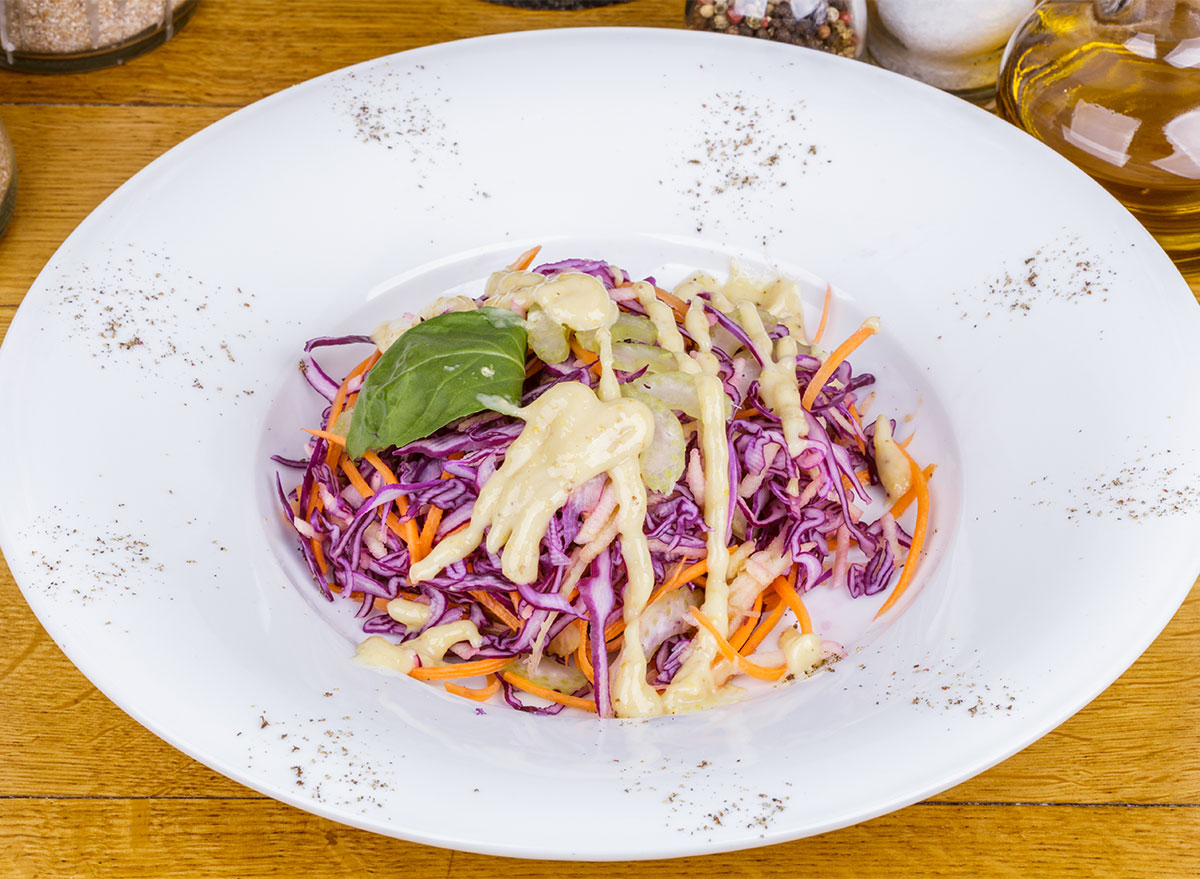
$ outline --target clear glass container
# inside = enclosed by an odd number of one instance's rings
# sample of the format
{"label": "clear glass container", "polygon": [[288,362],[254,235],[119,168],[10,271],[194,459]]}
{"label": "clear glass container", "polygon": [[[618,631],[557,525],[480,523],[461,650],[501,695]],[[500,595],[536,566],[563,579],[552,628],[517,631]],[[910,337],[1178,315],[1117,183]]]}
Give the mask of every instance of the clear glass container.
{"label": "clear glass container", "polygon": [[2,235],[10,220],[13,212],[17,189],[17,170],[12,145],[2,121],[0,121],[0,235]]}
{"label": "clear glass container", "polygon": [[866,43],[866,0],[687,0],[685,7],[685,24],[690,28],[774,40],[854,58],[862,56]]}
{"label": "clear glass container", "polygon": [[872,58],[881,66],[974,101],[987,101],[993,96],[1002,53],[1010,35],[1036,5],[1036,0],[868,0],[869,18],[868,45]]}
{"label": "clear glass container", "polygon": [[167,41],[189,19],[198,0],[0,0],[0,67],[31,72],[69,72],[95,69],[117,64],[146,52]]}
{"label": "clear glass container", "polygon": [[1001,114],[1068,158],[1100,182],[1141,221],[1189,278],[1200,276],[1200,0],[1048,0],[1042,3],[1014,34],[1005,54],[996,101]]}

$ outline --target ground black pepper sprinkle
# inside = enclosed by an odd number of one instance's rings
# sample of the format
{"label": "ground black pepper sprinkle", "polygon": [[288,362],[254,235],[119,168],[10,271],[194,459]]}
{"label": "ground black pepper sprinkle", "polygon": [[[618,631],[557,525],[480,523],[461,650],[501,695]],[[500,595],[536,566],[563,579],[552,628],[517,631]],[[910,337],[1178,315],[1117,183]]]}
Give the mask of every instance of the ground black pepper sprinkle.
{"label": "ground black pepper sprinkle", "polygon": [[[990,309],[982,316],[989,319],[994,312],[1027,315],[1038,302],[1058,301],[1081,302],[1087,300],[1106,301],[1109,292],[1108,281],[1116,275],[1099,256],[1081,244],[1077,237],[1065,242],[1045,245],[1018,263],[1008,265],[982,289],[963,291],[953,303],[965,308],[972,300]],[[980,316],[977,310],[966,308],[959,317],[963,320],[977,321]]]}

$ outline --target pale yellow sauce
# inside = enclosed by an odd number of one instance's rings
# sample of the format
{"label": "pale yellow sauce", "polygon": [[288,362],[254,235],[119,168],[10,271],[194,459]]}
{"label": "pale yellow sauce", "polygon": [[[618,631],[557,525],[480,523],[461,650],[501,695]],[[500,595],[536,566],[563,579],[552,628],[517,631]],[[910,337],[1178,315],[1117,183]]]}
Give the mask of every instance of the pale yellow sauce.
{"label": "pale yellow sauce", "polygon": [[431,606],[403,598],[396,598],[387,603],[387,612],[391,618],[404,624],[410,631],[418,629],[428,621]]}
{"label": "pale yellow sauce", "polygon": [[417,667],[443,666],[447,664],[443,658],[453,645],[462,642],[469,642],[472,647],[479,648],[483,642],[475,624],[466,619],[432,627],[417,637],[400,645],[396,645],[379,636],[370,636],[358,646],[355,659],[359,664],[369,667],[387,669],[407,674]]}
{"label": "pale yellow sauce", "polygon": [[[648,663],[641,642],[641,618],[655,583],[645,533],[646,491],[638,456],[654,438],[653,416],[644,404],[622,397],[613,368],[611,328],[619,313],[602,282],[589,275],[568,272],[549,280],[530,272],[496,272],[488,279],[486,303],[524,313],[534,304],[562,326],[577,332],[594,331],[601,369],[598,392],[576,381],[557,384],[528,406],[510,412],[527,423],[502,464],[482,488],[469,527],[440,541],[425,559],[411,565],[410,581],[418,584],[474,551],[487,536],[488,552],[502,552],[502,573],[515,583],[528,584],[536,580],[541,543],[552,515],[565,504],[570,492],[601,473],[607,475],[616,497],[615,511],[588,525],[598,530],[573,568],[564,590],[571,588],[591,560],[619,534],[627,576],[624,595],[625,644],[612,672],[611,696],[617,717],[641,717],[700,709],[735,699],[742,691],[723,685],[733,671],[725,662],[712,667],[718,651],[714,637],[701,629],[680,671],[661,697],[646,681]],[[698,423],[703,476],[702,497],[707,534],[707,577],[702,611],[724,635],[744,616],[755,595],[789,567],[792,559],[777,546],[752,555],[748,544],[731,556],[726,543],[730,494],[726,416],[727,402],[701,293],[709,290],[711,304],[729,315],[735,312],[765,365],[759,380],[767,403],[782,422],[789,453],[796,454],[808,429],[794,372],[800,344],[806,344],[798,291],[791,281],[756,282],[736,270],[722,289],[707,275],[697,274],[677,287],[674,294],[689,305],[683,322],[697,349],[688,354],[671,308],[657,298],[653,287],[644,281],[634,285],[635,295],[656,328],[659,346],[675,356],[679,370],[693,378],[700,406]],[[478,647],[478,633],[469,622],[436,627],[400,647],[374,637],[360,645],[359,662],[408,672],[418,661],[435,666],[454,642],[466,640]],[[779,640],[793,674],[807,673],[820,659],[820,640],[790,630]],[[399,598],[389,604],[389,614],[409,627],[424,625],[428,607]],[[758,311],[759,306],[777,318],[789,332],[773,346]],[[557,637],[550,647],[554,653],[572,650],[579,639]],[[547,626],[538,640],[539,653]]]}
{"label": "pale yellow sauce", "polygon": [[890,501],[894,501],[907,492],[911,485],[912,476],[908,459],[899,445],[894,439],[890,419],[881,415],[876,420],[873,440],[876,467],[883,485]]}
{"label": "pale yellow sauce", "polygon": [[411,566],[409,581],[419,583],[465,557],[479,546],[488,527],[487,551],[502,554],[502,571],[513,583],[528,584],[536,579],[541,543],[552,515],[566,502],[570,491],[599,474],[621,469],[622,464],[631,461],[636,469],[638,456],[653,438],[653,415],[644,404],[624,398],[602,402],[589,387],[577,382],[564,382],[550,388],[520,413],[527,425],[509,449],[504,464],[489,478],[479,495],[469,527],[440,541],[427,557]]}
{"label": "pale yellow sauce", "polygon": [[822,660],[824,656],[820,638],[812,633],[802,634],[793,627],[783,631],[779,637],[779,646],[783,653],[789,674],[795,677],[802,677],[811,673]]}
{"label": "pale yellow sauce", "polygon": [[759,381],[763,398],[773,413],[780,419],[789,454],[794,457],[802,450],[802,439],[807,436],[808,426],[802,403],[802,397],[796,377],[796,364],[797,348],[795,340],[788,334],[778,341],[779,360],[772,356],[772,344],[754,304],[743,301],[738,308],[739,322],[750,338],[763,365]]}

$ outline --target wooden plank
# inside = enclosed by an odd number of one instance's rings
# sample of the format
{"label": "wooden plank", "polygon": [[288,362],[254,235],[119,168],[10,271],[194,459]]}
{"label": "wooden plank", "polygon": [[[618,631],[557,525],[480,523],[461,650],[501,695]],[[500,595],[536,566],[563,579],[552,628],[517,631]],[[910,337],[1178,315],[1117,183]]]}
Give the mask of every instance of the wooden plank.
{"label": "wooden plank", "polygon": [[[740,877],[791,877],[813,872],[827,879],[869,876],[1034,876],[1079,877],[1102,875],[1193,877],[1200,871],[1200,808],[917,806],[864,824],[810,839],[745,852],[655,862],[596,864],[511,860],[439,850],[350,829],[268,800],[11,800],[0,802],[0,859],[14,876],[45,877],[102,875],[109,877],[277,877],[453,877],[457,879],[504,877],[659,877],[693,875]],[[580,834],[589,832],[581,812]]]}
{"label": "wooden plank", "polygon": [[89,73],[49,77],[5,72],[0,79],[0,102],[187,104],[240,106],[320,74],[369,59],[433,43],[516,30],[595,26],[682,27],[684,0],[647,0],[582,11],[535,11],[478,2],[465,4],[456,0],[423,0],[416,2],[365,2],[361,0],[202,0],[192,21],[168,44],[125,65]]}
{"label": "wooden plank", "polygon": [[[1196,686],[1195,658],[1200,654],[1200,590],[1195,590],[1183,609],[1146,655],[1097,701],[1043,740],[979,777],[948,791],[938,799],[953,801],[1200,803],[1200,687]],[[99,694],[57,649],[25,605],[6,567],[0,567],[0,661],[0,704],[5,706],[6,721],[0,727],[0,796],[109,795],[192,795],[253,796],[252,792],[189,759],[149,733]]]}
{"label": "wooden plank", "polygon": [[0,243],[0,306],[17,306],[47,260],[75,227],[114,189],[167,149],[231,111],[219,108],[69,107],[20,106],[0,108],[14,145],[19,171],[19,188],[15,214]]}

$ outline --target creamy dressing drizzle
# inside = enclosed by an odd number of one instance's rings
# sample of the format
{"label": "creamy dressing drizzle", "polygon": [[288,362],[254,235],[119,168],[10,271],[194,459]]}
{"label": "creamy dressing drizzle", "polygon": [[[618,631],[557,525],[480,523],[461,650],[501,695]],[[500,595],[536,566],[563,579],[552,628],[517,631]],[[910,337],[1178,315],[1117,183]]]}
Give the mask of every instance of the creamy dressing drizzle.
{"label": "creamy dressing drizzle", "polygon": [[[728,583],[729,553],[726,544],[729,499],[728,454],[725,414],[726,395],[718,373],[719,362],[712,353],[708,322],[701,297],[702,285],[693,280],[677,287],[675,293],[690,304],[684,322],[698,349],[691,358],[685,352],[683,339],[670,308],[657,299],[653,287],[645,283],[635,284],[635,294],[657,329],[659,345],[675,355],[680,370],[693,376],[700,402],[700,433],[704,475],[704,517],[709,530],[707,537],[707,576],[703,611],[724,634],[728,626]],[[712,670],[712,661],[718,652],[715,639],[704,630],[695,637],[688,657],[661,698],[661,710],[670,713],[692,710],[712,703],[718,689]],[[645,601],[633,606],[626,597],[625,621],[641,616]],[[630,646],[631,636],[627,634],[622,659]]]}
{"label": "creamy dressing drizzle", "polygon": [[479,495],[469,527],[442,540],[425,558],[411,566],[409,580],[417,584],[437,574],[446,566],[464,558],[479,546],[489,525],[486,546],[490,553],[502,553],[502,571],[507,578],[518,584],[531,584],[537,577],[541,543],[552,515],[566,502],[569,492],[599,474],[627,473],[629,461],[637,469],[638,456],[653,438],[653,419],[649,409],[637,401],[620,398],[602,402],[589,387],[577,382],[564,382],[552,387],[519,413],[527,425],[508,451],[504,464],[488,479]]}
{"label": "creamy dressing drizzle", "polygon": [[356,650],[355,659],[358,663],[367,667],[388,669],[407,674],[417,667],[446,666],[444,656],[454,644],[465,641],[475,648],[481,647],[483,642],[475,624],[466,619],[429,628],[419,636],[400,645],[396,645],[379,636],[371,636],[361,643]]}
{"label": "creamy dressing drizzle", "polygon": [[[528,406],[513,412],[527,423],[501,466],[481,489],[469,527],[442,540],[425,559],[411,565],[410,581],[418,584],[474,551],[485,540],[489,552],[502,552],[502,571],[514,583],[528,584],[536,580],[540,546],[551,516],[565,503],[570,491],[602,473],[607,474],[618,501],[605,545],[618,533],[627,574],[624,596],[625,644],[612,672],[611,695],[617,717],[640,717],[694,710],[728,701],[741,691],[722,685],[732,671],[724,663],[712,668],[719,649],[710,633],[700,630],[681,669],[661,696],[646,681],[648,661],[641,644],[641,617],[655,584],[644,528],[648,497],[637,458],[653,439],[653,415],[644,404],[622,397],[613,367],[611,331],[619,310],[600,281],[583,273],[565,273],[549,280],[534,272],[495,272],[487,282],[485,303],[523,313],[535,305],[571,331],[595,331],[601,374],[597,392],[576,381],[557,384]],[[697,349],[688,355],[672,309],[656,297],[654,286],[641,281],[632,288],[656,329],[659,346],[675,356],[679,370],[693,377],[700,405],[699,431],[703,466],[703,509],[708,532],[704,613],[724,635],[729,632],[731,609],[739,616],[759,577],[744,572],[738,579],[737,608],[731,608],[731,557],[726,543],[730,494],[725,394],[701,292],[709,292],[708,303],[740,321],[764,364],[759,383],[768,406],[781,420],[790,455],[798,454],[807,431],[795,369],[800,344],[807,344],[796,284],[780,279],[766,285],[754,282],[736,270],[721,290],[713,279],[699,273],[678,286],[673,293],[689,305],[683,322]],[[407,671],[416,660],[437,665],[454,639],[474,642],[470,633],[440,625],[399,648],[375,637],[360,646],[359,661]],[[780,642],[792,674],[806,673],[820,657],[819,638],[786,633]],[[773,346],[758,311],[761,306],[788,330]],[[415,608],[397,606],[398,616],[416,620]],[[790,558],[775,552],[771,562],[790,564]]]}

